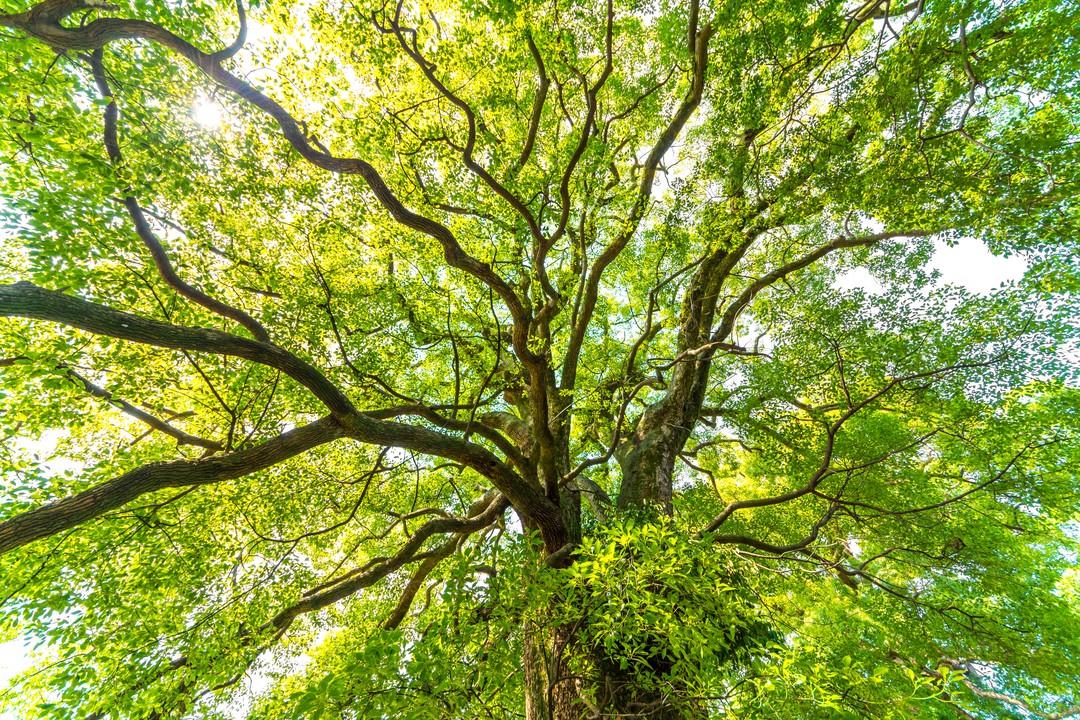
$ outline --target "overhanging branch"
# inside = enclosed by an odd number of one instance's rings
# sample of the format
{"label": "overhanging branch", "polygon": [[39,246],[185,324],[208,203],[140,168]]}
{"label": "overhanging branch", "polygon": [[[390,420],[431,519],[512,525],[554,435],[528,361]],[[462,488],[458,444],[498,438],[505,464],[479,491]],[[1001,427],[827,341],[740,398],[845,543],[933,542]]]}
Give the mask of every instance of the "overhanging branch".
{"label": "overhanging branch", "polygon": [[118,311],[72,296],[38,287],[27,281],[0,286],[0,316],[14,316],[58,322],[97,334],[155,346],[245,358],[280,370],[307,388],[329,408],[340,424],[343,434],[365,443],[400,448],[461,462],[489,480],[518,510],[537,523],[545,540],[550,546],[559,547],[565,542],[565,528],[557,506],[487,449],[473,443],[420,427],[380,420],[357,411],[349,399],[314,367],[280,347],[205,328],[174,325]]}
{"label": "overhanging branch", "polygon": [[357,412],[350,400],[332,383],[315,368],[281,347],[207,328],[174,325],[119,311],[59,292],[53,291],[23,281],[8,285],[0,285],[0,316],[31,318],[61,323],[95,334],[161,347],[197,352],[205,352],[243,358],[280,370],[308,389],[336,415],[348,415]]}
{"label": "overhanging branch", "polygon": [[0,555],[40,538],[47,537],[76,526],[126,504],[144,494],[168,488],[199,486],[238,478],[277,464],[342,436],[342,428],[329,416],[313,423],[284,433],[253,448],[211,458],[148,464],[72,496],[23,513],[0,523]]}

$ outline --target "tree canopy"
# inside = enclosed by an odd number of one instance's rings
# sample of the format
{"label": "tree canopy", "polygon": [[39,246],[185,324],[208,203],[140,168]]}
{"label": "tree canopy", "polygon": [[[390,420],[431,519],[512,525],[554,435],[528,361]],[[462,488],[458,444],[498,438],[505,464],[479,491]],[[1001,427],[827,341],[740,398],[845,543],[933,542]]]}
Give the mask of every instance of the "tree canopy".
{"label": "tree canopy", "polygon": [[[43,659],[0,697],[0,705],[24,718],[909,718],[1063,718],[1080,715],[1080,362],[1080,93],[1080,13],[1066,0],[711,0],[295,2],[0,0],[0,614],[0,637],[37,643]],[[1026,275],[984,294],[946,283],[930,264],[935,251],[963,239],[1026,262]]]}

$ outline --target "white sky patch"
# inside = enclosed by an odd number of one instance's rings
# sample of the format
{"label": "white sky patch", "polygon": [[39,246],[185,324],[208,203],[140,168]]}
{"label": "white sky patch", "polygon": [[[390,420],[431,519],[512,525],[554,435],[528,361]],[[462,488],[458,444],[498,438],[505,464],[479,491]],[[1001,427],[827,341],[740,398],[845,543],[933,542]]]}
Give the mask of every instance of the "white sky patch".
{"label": "white sky patch", "polygon": [[[67,436],[68,430],[52,428],[43,431],[36,439],[23,436],[15,438],[13,442],[14,447],[21,451],[30,453],[40,460],[44,460],[41,466],[42,471],[49,476],[60,476],[66,473],[79,473],[86,465],[69,458],[59,457],[53,457],[57,450],[58,444]],[[0,473],[0,483],[4,477]]]}
{"label": "white sky patch", "polygon": [[199,97],[196,101],[192,109],[192,116],[199,125],[208,130],[215,130],[219,128],[223,121],[223,110],[217,102],[204,97]]}
{"label": "white sky patch", "polygon": [[1019,256],[1004,257],[992,254],[984,243],[977,239],[969,237],[964,237],[951,247],[943,244],[937,245],[929,267],[941,272],[942,282],[961,286],[973,293],[985,294],[1007,282],[1018,280],[1022,278],[1027,269],[1027,261]]}
{"label": "white sky patch", "polygon": [[884,292],[884,288],[881,284],[866,267],[858,267],[841,274],[833,284],[834,288],[841,291],[845,291],[861,289],[870,294],[879,295]]}
{"label": "white sky patch", "polygon": [[[34,664],[34,658],[30,647],[21,640],[17,639],[6,642],[0,643],[0,697],[9,691],[11,681],[15,676],[28,670]],[[17,716],[10,712],[0,711],[0,720],[18,720]]]}
{"label": "white sky patch", "polygon": [[265,25],[257,20],[251,19],[247,19],[247,30],[245,46],[249,44],[254,45],[260,44],[273,34],[273,31]]}
{"label": "white sky patch", "polygon": [[847,548],[854,557],[858,557],[862,552],[861,546],[858,539],[854,537],[849,537],[846,542],[847,544]]}
{"label": "white sky patch", "polygon": [[[1028,268],[1026,260],[1018,255],[1007,257],[993,255],[983,242],[975,238],[963,237],[951,246],[940,242],[935,244],[934,254],[929,264],[930,268],[939,272],[941,283],[959,286],[974,294],[986,294],[1006,283],[1021,279]],[[875,295],[884,293],[884,287],[866,267],[857,267],[842,273],[832,286],[841,291],[859,289]]]}

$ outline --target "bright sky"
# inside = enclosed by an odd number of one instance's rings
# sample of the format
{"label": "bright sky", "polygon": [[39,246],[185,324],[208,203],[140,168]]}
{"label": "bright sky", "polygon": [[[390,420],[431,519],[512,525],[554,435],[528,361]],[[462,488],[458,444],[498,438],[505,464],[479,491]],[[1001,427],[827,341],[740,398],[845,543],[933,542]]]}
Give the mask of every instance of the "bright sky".
{"label": "bright sky", "polygon": [[[28,668],[32,663],[32,658],[29,653],[29,649],[25,647],[21,641],[16,640],[0,644],[0,688],[7,689],[12,678],[17,674]],[[0,712],[0,720],[19,720],[13,713]]]}
{"label": "bright sky", "polygon": [[1009,258],[993,255],[980,240],[965,237],[952,247],[942,245],[937,248],[931,263],[932,267],[940,271],[945,282],[960,285],[972,292],[987,293],[1005,282],[1021,279],[1027,269],[1027,263],[1022,257],[1015,255]]}
{"label": "bright sky", "polygon": [[[1003,283],[1021,279],[1027,268],[1026,260],[1016,255],[1008,258],[993,255],[980,240],[968,237],[960,240],[952,247],[939,243],[935,246],[935,252],[929,266],[940,272],[943,283],[958,285],[974,293],[985,294],[997,288]],[[869,290],[880,289],[880,285],[866,268],[858,268],[842,275],[836,282],[836,287],[843,289],[863,288]]]}

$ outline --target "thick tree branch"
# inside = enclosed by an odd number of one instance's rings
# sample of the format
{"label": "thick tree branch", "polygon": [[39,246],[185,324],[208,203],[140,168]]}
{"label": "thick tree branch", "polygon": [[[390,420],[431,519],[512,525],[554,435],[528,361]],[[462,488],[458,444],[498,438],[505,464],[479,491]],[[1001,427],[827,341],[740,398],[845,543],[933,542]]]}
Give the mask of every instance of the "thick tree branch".
{"label": "thick tree branch", "polygon": [[278,369],[306,387],[336,415],[348,415],[357,412],[350,400],[315,368],[281,347],[206,328],[173,325],[119,311],[59,292],[50,291],[24,281],[9,285],[0,285],[0,316],[12,316],[52,321],[78,328],[91,333],[155,346],[195,352],[204,352],[243,358]]}
{"label": "thick tree branch", "polygon": [[807,536],[797,542],[783,546],[773,545],[748,536],[736,534],[716,535],[710,539],[714,544],[740,544],[764,552],[779,556],[804,550],[817,540],[821,530],[825,527],[839,509],[840,505],[834,503],[813,526]]}
{"label": "thick tree branch", "polygon": [[366,411],[364,415],[381,420],[411,415],[421,417],[439,427],[450,430],[462,432],[471,431],[490,441],[501,451],[528,477],[535,477],[535,469],[524,452],[528,453],[531,449],[527,444],[522,444],[522,439],[531,444],[531,437],[523,438],[519,436],[510,435],[510,441],[497,430],[504,429],[497,425],[483,421],[487,415],[481,417],[481,424],[470,423],[447,418],[437,412],[438,408],[416,404],[370,411]]}
{"label": "thick tree branch", "polygon": [[72,496],[23,513],[0,523],[0,555],[40,538],[47,537],[78,525],[119,507],[145,494],[168,488],[199,486],[238,478],[269,467],[340,437],[344,434],[340,425],[329,416],[313,423],[284,433],[255,447],[225,455],[196,460],[186,460],[146,465]]}
{"label": "thick tree branch", "polygon": [[523,167],[527,162],[533,149],[550,85],[550,79],[547,75],[543,59],[531,33],[527,31],[526,36],[527,44],[533,59],[537,67],[538,77],[538,85],[525,143],[518,161],[518,166]]}
{"label": "thick tree branch", "polygon": [[232,57],[242,49],[246,41],[247,33],[247,26],[245,9],[242,0],[236,0],[236,6],[239,28],[236,40],[228,46],[211,54],[212,58],[217,61],[221,61]]}
{"label": "thick tree branch", "polygon": [[556,505],[489,451],[478,445],[419,427],[379,420],[358,412],[349,399],[314,367],[279,347],[209,329],[172,325],[114,310],[74,297],[46,290],[26,281],[10,285],[0,285],[0,316],[15,316],[60,322],[96,334],[162,347],[240,357],[279,369],[312,391],[338,418],[345,434],[361,442],[401,448],[454,460],[471,468],[492,482],[520,512],[536,521],[546,542],[558,547],[565,542],[562,518]]}
{"label": "thick tree branch", "polygon": [[[495,522],[505,511],[509,505],[504,497],[497,494],[492,498],[476,503],[467,518],[448,517],[429,521],[416,530],[413,535],[392,557],[346,574],[312,592],[306,593],[300,600],[277,613],[262,629],[284,632],[299,615],[320,610],[365,588],[369,587],[405,565],[419,559],[421,548],[434,535],[452,533],[460,535],[475,532]],[[423,556],[432,557],[446,550],[444,545]]]}
{"label": "thick tree branch", "polygon": [[514,472],[491,452],[481,446],[420,427],[377,420],[360,412],[342,420],[348,435],[363,442],[384,446],[399,447],[423,454],[433,455],[461,463],[487,478],[522,514],[536,522],[547,545],[561,546],[565,541],[565,531],[559,509],[539,488]]}
{"label": "thick tree branch", "polygon": [[426,579],[440,562],[453,554],[460,541],[461,537],[454,537],[440,546],[421,562],[405,587],[394,609],[384,622],[382,626],[384,630],[391,630],[396,629],[408,614],[417,593]]}

